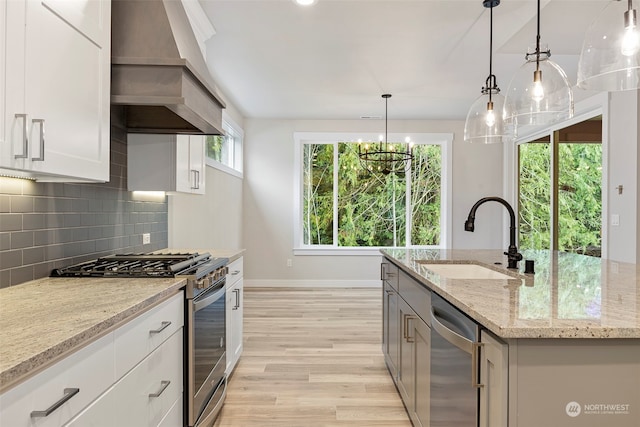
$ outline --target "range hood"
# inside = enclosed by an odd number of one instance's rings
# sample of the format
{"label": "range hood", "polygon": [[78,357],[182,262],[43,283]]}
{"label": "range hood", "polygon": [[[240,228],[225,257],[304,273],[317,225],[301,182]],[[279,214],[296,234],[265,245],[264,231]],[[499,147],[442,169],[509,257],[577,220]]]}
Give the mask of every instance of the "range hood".
{"label": "range hood", "polygon": [[215,86],[202,55],[181,0],[112,0],[111,105],[123,107],[127,131],[133,133],[188,134],[222,135],[222,110],[226,105],[216,93]]}

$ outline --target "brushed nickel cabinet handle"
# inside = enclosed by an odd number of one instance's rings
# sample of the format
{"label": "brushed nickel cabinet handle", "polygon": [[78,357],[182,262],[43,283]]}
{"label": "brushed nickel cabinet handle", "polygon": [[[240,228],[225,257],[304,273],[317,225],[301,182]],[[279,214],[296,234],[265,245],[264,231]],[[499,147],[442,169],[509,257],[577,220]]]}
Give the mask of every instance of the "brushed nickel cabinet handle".
{"label": "brushed nickel cabinet handle", "polygon": [[52,413],[78,393],[79,393],[79,388],[66,388],[62,391],[64,392],[64,396],[59,400],[45,410],[41,411],[32,411],[30,415],[31,418],[35,418],[46,417]]}
{"label": "brushed nickel cabinet handle", "polygon": [[238,270],[235,270],[229,274],[233,275],[237,275],[241,272]]}
{"label": "brushed nickel cabinet handle", "polygon": [[407,343],[412,343],[416,341],[410,336],[409,329],[409,320],[413,319],[416,317],[408,314],[404,314],[403,317],[403,336]]}
{"label": "brushed nickel cabinet handle", "polygon": [[161,381],[161,386],[159,390],[155,393],[150,393],[148,396],[151,398],[155,398],[160,396],[166,389],[170,384],[171,382],[168,380],[166,380]]}
{"label": "brushed nickel cabinet handle", "polygon": [[28,158],[28,139],[27,118],[27,114],[15,114],[15,118],[17,119],[21,118],[23,120],[22,133],[22,144],[23,148],[22,150],[22,154],[18,154],[14,155],[14,159]]}
{"label": "brushed nickel cabinet handle", "polygon": [[232,307],[232,310],[236,310],[239,309],[240,305],[240,290],[238,289],[234,289],[233,292],[234,292],[236,297],[236,301],[234,307]]}
{"label": "brushed nickel cabinet handle", "polygon": [[31,160],[34,161],[44,161],[45,143],[45,120],[43,119],[33,119],[32,122],[35,123],[39,124],[40,149],[40,153],[39,157],[32,157]]}
{"label": "brushed nickel cabinet handle", "polygon": [[199,189],[200,187],[199,177],[200,175],[200,171],[193,169],[190,171],[192,172],[193,180],[193,184],[191,187],[191,189]]}
{"label": "brushed nickel cabinet handle", "polygon": [[478,381],[478,363],[479,365],[478,356],[478,351],[484,344],[480,342],[472,342],[472,351],[471,355],[472,359],[472,387],[477,388],[481,388],[485,385]]}
{"label": "brushed nickel cabinet handle", "polygon": [[161,324],[160,328],[154,330],[150,330],[149,333],[152,334],[156,334],[161,332],[169,326],[170,326],[172,322],[168,321],[162,321]]}

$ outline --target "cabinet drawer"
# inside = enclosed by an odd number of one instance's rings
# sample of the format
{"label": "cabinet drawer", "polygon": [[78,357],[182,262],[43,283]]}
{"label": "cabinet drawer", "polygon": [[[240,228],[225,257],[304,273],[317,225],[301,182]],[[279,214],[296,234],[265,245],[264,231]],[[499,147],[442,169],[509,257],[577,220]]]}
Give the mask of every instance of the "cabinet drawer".
{"label": "cabinet drawer", "polygon": [[228,270],[229,272],[226,279],[226,285],[228,290],[236,282],[243,277],[243,257],[239,258],[228,265]]}
{"label": "cabinet drawer", "polygon": [[183,393],[173,405],[168,414],[163,418],[158,427],[179,427],[183,426]]}
{"label": "cabinet drawer", "polygon": [[179,329],[184,325],[184,296],[181,292],[173,297],[141,315],[115,331],[115,360],[116,378],[120,378],[125,374]]}
{"label": "cabinet drawer", "polygon": [[183,391],[183,329],[181,328],[125,376],[110,392],[115,393],[116,413],[116,426],[134,426],[138,427],[151,426],[157,426],[169,412]]}
{"label": "cabinet drawer", "polygon": [[[113,362],[113,334],[108,334],[55,364],[49,368],[6,392],[0,396],[0,426],[23,427],[30,427],[61,426],[88,405],[115,382],[115,376]],[[46,416],[31,418],[32,411],[44,411],[50,408],[57,402],[71,394],[67,389],[80,389],[77,393],[70,397],[59,407]]]}
{"label": "cabinet drawer", "polygon": [[394,290],[398,291],[399,279],[399,268],[384,257],[381,266],[381,280],[389,284]]}
{"label": "cabinet drawer", "polygon": [[431,295],[431,291],[418,283],[408,275],[401,271],[399,275],[399,292],[401,297],[408,303],[418,316],[422,318],[427,325],[430,325]]}

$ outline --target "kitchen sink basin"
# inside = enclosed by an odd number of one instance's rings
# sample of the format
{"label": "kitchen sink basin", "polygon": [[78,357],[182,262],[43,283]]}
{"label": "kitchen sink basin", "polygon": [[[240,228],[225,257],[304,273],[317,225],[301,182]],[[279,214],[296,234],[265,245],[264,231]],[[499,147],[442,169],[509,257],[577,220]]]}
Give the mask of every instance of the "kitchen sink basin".
{"label": "kitchen sink basin", "polygon": [[467,279],[482,280],[486,279],[497,280],[513,279],[515,277],[501,273],[486,267],[474,264],[439,263],[419,263],[425,268],[445,278],[454,279]]}

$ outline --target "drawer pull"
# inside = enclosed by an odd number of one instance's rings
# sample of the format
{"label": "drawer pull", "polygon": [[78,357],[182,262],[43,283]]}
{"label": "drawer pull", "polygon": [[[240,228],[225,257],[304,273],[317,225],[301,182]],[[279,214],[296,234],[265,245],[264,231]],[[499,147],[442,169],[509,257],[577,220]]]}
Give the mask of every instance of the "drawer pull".
{"label": "drawer pull", "polygon": [[32,419],[33,418],[46,417],[52,413],[61,406],[68,401],[79,392],[79,388],[64,388],[64,396],[44,411],[32,411],[30,415]]}
{"label": "drawer pull", "polygon": [[241,272],[238,270],[233,270],[235,271],[231,272],[231,275],[237,275]]}
{"label": "drawer pull", "polygon": [[169,326],[171,325],[171,322],[169,321],[165,321],[161,322],[161,327],[157,329],[148,331],[151,334],[156,334],[161,332]]}
{"label": "drawer pull", "polygon": [[171,382],[168,380],[164,381],[161,381],[161,386],[159,390],[155,393],[150,393],[148,396],[151,398],[155,398],[160,396],[166,389],[170,384]]}

